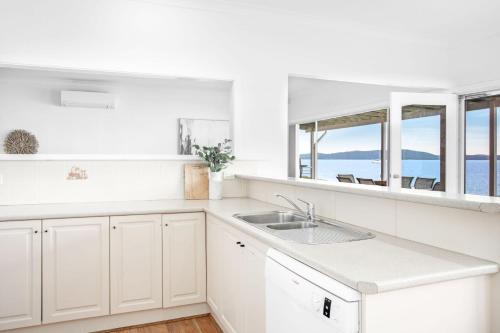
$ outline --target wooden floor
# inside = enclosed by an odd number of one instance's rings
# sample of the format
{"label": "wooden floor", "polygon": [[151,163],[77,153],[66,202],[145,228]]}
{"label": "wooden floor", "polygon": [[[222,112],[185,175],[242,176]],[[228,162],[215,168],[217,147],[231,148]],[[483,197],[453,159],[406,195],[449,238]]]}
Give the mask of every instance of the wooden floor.
{"label": "wooden floor", "polygon": [[100,332],[101,333],[174,333],[223,333],[211,315],[203,315],[205,316],[200,316],[164,322],[138,326],[123,328]]}

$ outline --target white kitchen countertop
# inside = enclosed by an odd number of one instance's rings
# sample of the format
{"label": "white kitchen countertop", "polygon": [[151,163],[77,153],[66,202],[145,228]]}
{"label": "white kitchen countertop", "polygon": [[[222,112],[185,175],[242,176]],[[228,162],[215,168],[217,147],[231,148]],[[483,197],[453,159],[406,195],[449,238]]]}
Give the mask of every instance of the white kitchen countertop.
{"label": "white kitchen countertop", "polygon": [[354,242],[323,245],[309,245],[283,240],[232,217],[236,213],[251,213],[285,208],[250,199],[242,198],[216,201],[200,200],[170,200],[114,202],[61,204],[21,205],[0,206],[0,221],[95,216],[170,213],[205,211],[274,248],[363,293],[375,293],[450,280],[499,272],[499,266],[495,263],[375,232],[377,238]]}
{"label": "white kitchen countertop", "polygon": [[340,183],[328,181],[312,179],[271,177],[250,175],[236,175],[237,178],[247,180],[261,181],[303,187],[334,191],[395,200],[427,204],[431,205],[484,212],[485,213],[500,214],[500,197],[495,197],[464,194],[454,194],[436,191],[432,191],[408,189],[403,189],[396,191],[384,186],[365,185],[359,184]]}

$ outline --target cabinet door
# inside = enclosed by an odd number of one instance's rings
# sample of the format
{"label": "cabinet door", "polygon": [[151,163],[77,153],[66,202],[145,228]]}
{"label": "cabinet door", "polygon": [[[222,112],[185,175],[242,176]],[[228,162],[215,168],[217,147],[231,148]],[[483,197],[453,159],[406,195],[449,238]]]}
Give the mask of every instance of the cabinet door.
{"label": "cabinet door", "polygon": [[242,282],[242,288],[241,292],[244,306],[244,316],[242,325],[243,333],[266,332],[265,317],[266,313],[265,288],[265,255],[248,242],[244,242],[245,246],[243,253]]}
{"label": "cabinet door", "polygon": [[242,261],[242,248],[239,246],[241,242],[237,236],[223,229],[222,236],[222,242],[224,257],[220,258],[223,260],[223,278],[222,307],[222,319],[230,333],[241,333],[241,321],[243,312],[243,308],[242,304],[245,302],[241,297],[241,268],[243,264]]}
{"label": "cabinet door", "polygon": [[222,315],[222,308],[224,284],[224,267],[226,255],[224,251],[222,234],[223,230],[219,222],[210,215],[207,215],[207,301],[213,312],[220,316]]}
{"label": "cabinet door", "polygon": [[42,256],[43,264],[43,323],[49,323],[105,315],[109,314],[109,217],[93,217],[91,218],[57,219],[43,221],[43,252]]}
{"label": "cabinet door", "polygon": [[1,269],[0,280],[0,330],[10,329],[41,324],[41,221],[32,221],[0,222],[0,265]]}
{"label": "cabinet door", "polygon": [[158,308],[162,308],[162,242],[161,215],[135,215],[133,216],[115,216],[111,217],[110,257],[111,273],[111,314]]}
{"label": "cabinet door", "polygon": [[232,333],[265,333],[265,253],[268,247],[219,221],[211,215],[207,215],[207,243],[208,281],[207,301],[216,317],[220,320],[226,331]]}
{"label": "cabinet door", "polygon": [[171,214],[162,216],[163,232],[163,307],[169,307],[206,302],[206,268],[205,245],[205,213],[186,213],[184,214]]}

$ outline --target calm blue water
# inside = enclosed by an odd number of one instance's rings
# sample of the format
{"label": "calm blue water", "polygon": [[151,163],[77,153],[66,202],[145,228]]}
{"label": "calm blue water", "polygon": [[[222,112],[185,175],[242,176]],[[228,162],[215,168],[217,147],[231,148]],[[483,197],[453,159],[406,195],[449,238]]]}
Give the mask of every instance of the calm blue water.
{"label": "calm blue water", "polygon": [[[370,160],[318,160],[318,179],[337,181],[336,176],[340,173],[353,174],[357,177],[366,178],[370,178],[376,180],[380,179],[380,164]],[[488,161],[484,160],[470,160],[466,162],[466,193],[473,194],[488,195]],[[406,176],[435,178],[438,182],[440,178],[440,173],[439,160],[403,160],[403,166],[402,175]],[[498,187],[500,190],[500,167],[497,175]],[[309,160],[302,159],[302,164],[309,164]]]}

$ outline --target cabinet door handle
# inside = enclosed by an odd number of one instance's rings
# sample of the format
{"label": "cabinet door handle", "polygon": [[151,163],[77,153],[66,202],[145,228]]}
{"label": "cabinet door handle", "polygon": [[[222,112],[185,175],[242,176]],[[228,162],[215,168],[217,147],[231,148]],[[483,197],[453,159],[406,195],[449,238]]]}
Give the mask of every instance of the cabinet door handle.
{"label": "cabinet door handle", "polygon": [[245,247],[245,244],[240,244],[240,247]]}
{"label": "cabinet door handle", "polygon": [[113,226],[113,229],[116,229],[116,226]]}
{"label": "cabinet door handle", "polygon": [[168,227],[168,224],[166,222],[165,226]]}
{"label": "cabinet door handle", "polygon": [[240,245],[242,243],[239,241],[235,243],[238,245]]}
{"label": "cabinet door handle", "polygon": [[38,230],[35,230],[34,233],[37,234],[38,232]]}
{"label": "cabinet door handle", "polygon": [[48,233],[48,230],[44,230],[45,233]]}

